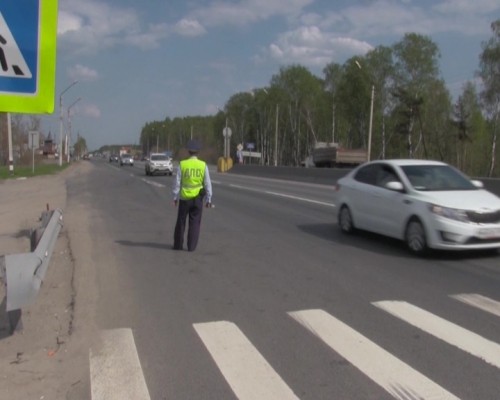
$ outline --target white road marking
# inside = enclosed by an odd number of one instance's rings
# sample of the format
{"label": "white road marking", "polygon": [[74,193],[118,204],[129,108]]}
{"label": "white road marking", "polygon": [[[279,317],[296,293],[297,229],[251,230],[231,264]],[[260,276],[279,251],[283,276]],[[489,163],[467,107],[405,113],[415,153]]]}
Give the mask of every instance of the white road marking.
{"label": "white road marking", "polygon": [[244,186],[240,185],[233,184],[229,184],[230,187],[236,188],[249,191],[255,192],[262,193],[262,191],[257,189]]}
{"label": "white road marking", "polygon": [[237,397],[241,400],[273,400],[298,399],[293,392],[234,323],[226,321],[213,322],[193,324],[193,326],[213,358],[224,377]]}
{"label": "white road marking", "polygon": [[416,327],[436,337],[473,355],[500,369],[500,345],[433,314],[403,301],[381,301],[372,303],[378,307]]}
{"label": "white road marking", "polygon": [[301,201],[317,204],[331,207],[335,207],[336,206],[332,203],[323,202],[314,200],[286,194],[275,192],[267,191],[264,193],[270,194],[276,196],[288,198]]}
{"label": "white road marking", "polygon": [[162,188],[166,187],[165,185],[160,183],[151,181],[145,178],[141,178],[145,183],[158,187]]}
{"label": "white road marking", "polygon": [[120,329],[108,330],[101,332],[101,341],[95,348],[91,348],[89,359],[90,363],[91,395],[92,400],[122,400],[126,399],[141,400],[150,400],[148,389],[143,374],[131,329],[122,328]]}
{"label": "white road marking", "polygon": [[500,317],[500,302],[486,297],[478,294],[459,294],[449,296],[466,304],[467,304]]}
{"label": "white road marking", "polygon": [[253,192],[263,193],[275,196],[293,199],[295,200],[307,202],[320,205],[331,207],[335,207],[336,206],[332,203],[324,202],[310,199],[291,195],[286,194],[277,192],[261,190],[247,187],[239,185],[231,184],[228,186],[232,187]]}
{"label": "white road marking", "polygon": [[427,399],[440,400],[449,399],[458,400],[458,398],[428,378],[412,368],[344,323],[334,317],[323,310],[315,309],[289,312],[289,315],[329,346],[389,393],[396,399],[407,400]]}

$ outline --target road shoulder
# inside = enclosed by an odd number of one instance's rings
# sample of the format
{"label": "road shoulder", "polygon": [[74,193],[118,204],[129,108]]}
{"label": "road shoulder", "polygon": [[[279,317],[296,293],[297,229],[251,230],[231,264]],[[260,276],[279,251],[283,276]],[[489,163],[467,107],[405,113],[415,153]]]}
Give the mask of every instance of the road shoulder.
{"label": "road shoulder", "polygon": [[[84,282],[90,269],[87,264],[85,273],[79,270],[78,256],[89,241],[89,235],[83,210],[71,210],[68,206],[66,185],[69,180],[76,179],[89,173],[93,167],[90,162],[78,162],[56,175],[35,177],[22,180],[3,181],[0,185],[1,198],[0,215],[2,222],[0,229],[0,254],[12,254],[30,251],[29,231],[38,226],[41,213],[47,209],[62,209],[64,223],[55,246],[46,276],[35,303],[22,310],[22,328],[11,335],[8,326],[3,287],[0,296],[2,303],[0,310],[0,398],[13,400],[36,399],[88,399],[88,345],[87,340],[92,324],[79,319],[77,315],[81,313],[82,317],[93,319],[91,304],[86,304],[84,291],[90,284]],[[82,241],[75,250],[74,240]],[[77,231],[78,238],[72,237],[72,231]]]}

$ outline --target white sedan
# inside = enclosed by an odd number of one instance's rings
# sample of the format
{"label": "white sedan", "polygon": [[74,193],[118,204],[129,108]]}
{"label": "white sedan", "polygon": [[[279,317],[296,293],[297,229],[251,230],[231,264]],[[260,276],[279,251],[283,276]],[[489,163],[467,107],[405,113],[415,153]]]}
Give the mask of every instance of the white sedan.
{"label": "white sedan", "polygon": [[163,153],[152,153],[147,160],[145,166],[145,175],[153,175],[157,173],[161,173],[165,175],[173,175],[173,166],[172,159]]}
{"label": "white sedan", "polygon": [[448,250],[491,249],[500,248],[500,198],[483,188],[482,182],[471,180],[455,168],[442,162],[425,160],[403,159],[372,161],[364,164],[353,170],[337,182],[334,195],[338,224],[342,232],[349,233],[359,229],[373,232],[406,241],[409,251],[418,254],[424,254],[429,248]]}

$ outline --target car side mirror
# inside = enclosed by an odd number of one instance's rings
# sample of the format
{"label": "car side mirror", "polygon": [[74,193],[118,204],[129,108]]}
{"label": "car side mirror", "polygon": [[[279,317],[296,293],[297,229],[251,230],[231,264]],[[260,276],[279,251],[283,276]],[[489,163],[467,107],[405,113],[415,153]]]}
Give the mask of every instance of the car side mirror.
{"label": "car side mirror", "polygon": [[472,184],[478,188],[484,188],[484,183],[482,181],[476,180],[471,180]]}
{"label": "car side mirror", "polygon": [[390,181],[385,184],[385,188],[386,188],[393,191],[403,192],[404,191],[404,187],[402,183],[398,181]]}

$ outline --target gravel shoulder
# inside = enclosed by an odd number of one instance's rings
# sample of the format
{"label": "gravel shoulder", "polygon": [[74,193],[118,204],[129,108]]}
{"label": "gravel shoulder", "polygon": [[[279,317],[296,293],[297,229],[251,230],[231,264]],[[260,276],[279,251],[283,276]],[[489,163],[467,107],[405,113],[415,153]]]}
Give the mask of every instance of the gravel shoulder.
{"label": "gravel shoulder", "polygon": [[37,399],[91,399],[90,392],[88,358],[90,343],[95,331],[94,320],[95,303],[97,299],[95,280],[95,267],[92,263],[88,211],[85,204],[75,201],[69,204],[66,187],[69,180],[82,179],[94,168],[91,163],[83,161],[73,164],[57,175],[35,177],[27,179],[0,181],[0,255],[30,252],[30,230],[39,226],[41,213],[48,209],[61,209],[63,213],[63,225],[54,249],[46,276],[35,303],[22,310],[22,328],[11,334],[5,307],[5,292],[3,282],[0,286],[0,399],[20,400]]}

